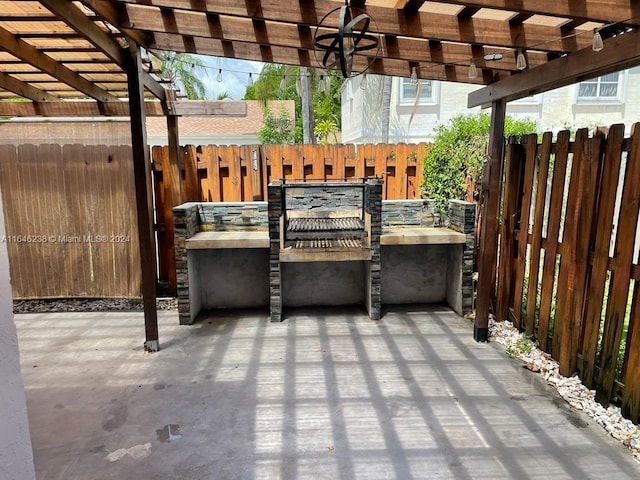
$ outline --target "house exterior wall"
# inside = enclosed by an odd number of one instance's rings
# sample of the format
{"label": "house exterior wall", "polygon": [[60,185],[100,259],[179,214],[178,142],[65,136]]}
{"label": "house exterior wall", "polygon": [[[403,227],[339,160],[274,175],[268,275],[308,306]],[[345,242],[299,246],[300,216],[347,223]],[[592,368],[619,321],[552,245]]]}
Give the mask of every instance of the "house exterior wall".
{"label": "house exterior wall", "polygon": [[[1,414],[0,419],[0,478],[4,480],[27,480],[35,478],[35,474],[23,382],[20,368],[18,344],[12,309],[12,298],[9,275],[9,267],[7,250],[5,242],[0,242],[0,410]],[[0,204],[0,238],[4,238],[5,232],[3,209]]]}
{"label": "house exterior wall", "polygon": [[[507,114],[516,118],[527,118],[536,122],[540,130],[556,132],[567,128],[607,126],[616,123],[624,123],[629,134],[632,123],[640,120],[640,89],[634,87],[640,80],[640,67],[619,73],[618,95],[615,99],[586,101],[578,99],[579,84],[573,85],[546,92],[537,96],[508,103]],[[456,115],[480,112],[479,106],[470,110],[466,107],[468,94],[477,89],[478,85],[444,82],[432,82],[433,94],[431,100],[421,101],[416,106],[414,98],[404,100],[401,95],[402,79],[394,76],[392,82],[389,129],[389,143],[413,143],[433,140],[437,126],[446,123]],[[347,81],[342,91],[342,134],[344,143],[378,143],[382,141],[382,94],[383,76],[368,75],[366,90],[360,89],[361,77],[356,77]]]}

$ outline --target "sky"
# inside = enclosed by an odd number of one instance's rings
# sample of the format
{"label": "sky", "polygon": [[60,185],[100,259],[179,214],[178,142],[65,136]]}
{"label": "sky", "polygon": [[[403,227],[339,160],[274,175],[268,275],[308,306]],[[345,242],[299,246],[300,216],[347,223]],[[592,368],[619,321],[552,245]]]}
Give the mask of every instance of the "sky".
{"label": "sky", "polygon": [[[206,56],[199,56],[206,65],[206,73],[202,79],[207,89],[206,98],[214,101],[221,92],[228,92],[233,100],[238,100],[243,99],[248,82],[249,72],[253,72],[253,80],[257,79],[258,75],[264,63],[234,59]],[[217,78],[219,69],[222,69],[222,81],[218,83]]]}

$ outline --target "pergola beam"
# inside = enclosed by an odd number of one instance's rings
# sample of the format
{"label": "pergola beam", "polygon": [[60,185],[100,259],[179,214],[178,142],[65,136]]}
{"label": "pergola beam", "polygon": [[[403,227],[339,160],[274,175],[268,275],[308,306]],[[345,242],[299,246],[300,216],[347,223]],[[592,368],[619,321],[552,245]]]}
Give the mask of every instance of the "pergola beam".
{"label": "pergola beam", "polygon": [[399,0],[396,4],[396,8],[400,8],[404,9],[407,13],[416,13],[425,2],[425,0]]}
{"label": "pergola beam", "polygon": [[619,71],[640,65],[640,31],[633,31],[604,40],[604,50],[600,52],[595,52],[589,47],[573,54],[558,58],[538,67],[523,72],[492,84],[484,88],[470,93],[468,99],[468,108],[487,104],[503,99],[508,102],[593,78],[610,73]]}
{"label": "pergola beam", "polygon": [[[119,66],[124,69],[125,63],[125,53],[123,47],[106,32],[100,28],[84,13],[74,4],[64,0],[39,0],[44,6],[97,48],[103,52]],[[153,95],[162,100],[165,100],[165,92],[163,87],[157,82],[146,72],[142,72],[142,79],[145,86]]]}
{"label": "pergola beam", "polygon": [[118,101],[118,98],[98,87],[75,72],[69,69],[24,41],[16,37],[10,32],[0,26],[0,47],[11,54],[49,74],[75,89],[96,100],[103,102]]}
{"label": "pergola beam", "polygon": [[[312,51],[314,47],[311,36],[303,33],[296,25],[269,21],[259,21],[259,26],[253,21],[232,16],[197,14],[188,14],[182,11],[162,11],[158,9],[129,6],[128,11],[128,22],[122,25],[127,31],[136,30],[154,33],[167,33],[190,37],[199,37],[261,44],[268,38],[271,45],[298,48]],[[394,36],[382,37],[382,49],[388,58],[403,59],[408,61],[429,62],[435,61],[450,64],[468,64],[473,51],[469,45],[450,43],[444,44],[437,59],[432,57],[430,48],[425,48],[425,40],[412,38]],[[492,48],[487,49],[504,54],[504,61],[486,65],[482,56],[473,58],[477,66],[502,70],[516,71],[514,49]],[[547,62],[546,54],[532,51],[529,55],[531,65],[538,65]]]}
{"label": "pergola beam", "polygon": [[[472,1],[454,0],[432,0],[432,1],[451,4],[452,3],[472,7],[495,9],[517,12],[521,14],[538,15],[543,15],[576,19],[580,21],[590,21],[603,23],[620,22],[626,22],[633,18],[632,23],[640,23],[640,2],[625,0],[587,0],[569,1],[547,0],[476,0]],[[408,1],[409,4],[420,4],[425,3]]]}
{"label": "pergola beam", "polygon": [[31,100],[35,102],[58,100],[58,98],[40,89],[36,88],[21,80],[15,78],[0,71],[0,88],[13,92],[20,96]]}
{"label": "pergola beam", "polygon": [[[378,32],[385,35],[393,35],[423,39],[468,43],[509,48],[537,49],[543,51],[570,52],[590,44],[591,40],[590,35],[580,35],[567,39],[560,38],[567,34],[558,27],[524,23],[521,35],[514,36],[508,23],[498,20],[479,18],[460,19],[450,15],[418,12],[414,13],[389,8],[365,5],[364,9],[374,20]],[[238,2],[234,0],[201,0],[197,2],[190,0],[145,0],[138,2],[131,0],[116,0],[109,2],[102,0],[82,0],[101,16],[109,7],[112,12],[111,20],[117,27],[136,29],[136,19],[144,18],[146,12],[152,14],[153,10],[161,8],[172,11],[171,15],[176,19],[184,15],[197,19],[193,12],[201,12],[224,16],[248,17],[253,19],[315,27],[326,13],[339,5],[328,0],[318,0],[303,3],[297,2],[254,1]],[[115,13],[117,5],[123,12],[121,17],[126,17],[126,23]],[[180,12],[187,9],[191,12]]]}

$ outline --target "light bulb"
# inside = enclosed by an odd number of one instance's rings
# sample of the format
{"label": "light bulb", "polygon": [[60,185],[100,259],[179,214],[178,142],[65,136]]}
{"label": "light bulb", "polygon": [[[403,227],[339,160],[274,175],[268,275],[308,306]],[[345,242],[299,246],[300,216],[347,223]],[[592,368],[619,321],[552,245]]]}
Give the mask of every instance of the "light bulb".
{"label": "light bulb", "polygon": [[248,85],[251,86],[252,86],[254,82],[253,81],[252,73],[250,72],[248,75]]}
{"label": "light bulb", "polygon": [[222,69],[219,69],[216,80],[218,81],[216,82],[222,82]]}
{"label": "light bulb", "polygon": [[344,52],[348,54],[352,53],[355,47],[354,44],[353,36],[352,35],[352,31],[348,30],[350,31],[345,31],[343,38],[343,48]]}
{"label": "light bulb", "polygon": [[601,36],[601,35],[597,29],[594,29],[594,33],[592,45],[592,50],[596,52],[600,52],[604,47],[603,40]]}
{"label": "light bulb", "polygon": [[296,79],[296,92],[299,98],[302,98],[302,91],[301,78],[299,75]]}
{"label": "light bulb", "polygon": [[471,59],[470,62],[469,67],[468,78],[473,80],[474,78],[475,80],[478,76],[478,72],[477,68],[473,59]]}
{"label": "light bulb", "polygon": [[417,71],[416,67],[412,67],[412,69],[410,79],[410,84],[412,85],[416,85],[418,84],[418,80]]}
{"label": "light bulb", "polygon": [[362,76],[360,84],[360,89],[365,90],[366,90],[367,86],[367,77],[366,73],[363,73]]}
{"label": "light bulb", "polygon": [[325,94],[329,94],[331,90],[331,77],[327,74],[325,74],[324,77],[324,92]]}
{"label": "light bulb", "polygon": [[516,61],[516,67],[518,70],[522,70],[526,69],[527,65],[527,63],[524,54],[522,50],[519,50],[517,54]]}
{"label": "light bulb", "polygon": [[283,73],[281,81],[279,85],[279,89],[282,90],[284,90],[286,87],[286,81],[285,76]]}
{"label": "light bulb", "polygon": [[324,71],[322,72],[320,76],[317,86],[317,91],[326,95],[330,92],[330,79],[326,72]]}

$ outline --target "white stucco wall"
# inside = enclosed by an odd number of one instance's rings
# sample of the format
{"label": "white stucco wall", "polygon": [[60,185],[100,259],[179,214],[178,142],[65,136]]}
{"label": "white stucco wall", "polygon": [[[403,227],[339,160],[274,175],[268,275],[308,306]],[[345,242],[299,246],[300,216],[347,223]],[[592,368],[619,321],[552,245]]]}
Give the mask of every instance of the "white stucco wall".
{"label": "white stucco wall", "polygon": [[[34,466],[27,414],[23,382],[20,369],[18,345],[15,325],[12,310],[12,300],[9,276],[9,267],[6,242],[0,241],[0,480],[29,480],[35,478]],[[0,240],[5,236],[4,216],[0,200]]]}

